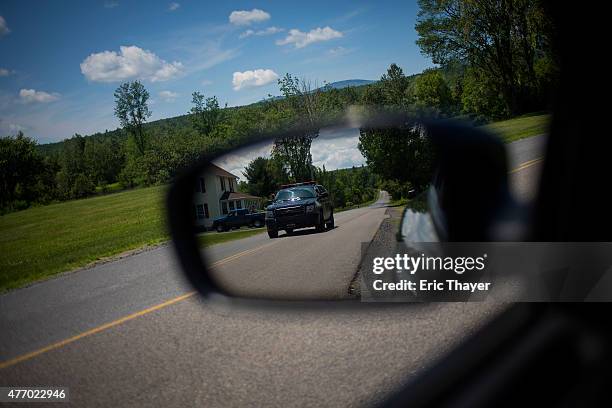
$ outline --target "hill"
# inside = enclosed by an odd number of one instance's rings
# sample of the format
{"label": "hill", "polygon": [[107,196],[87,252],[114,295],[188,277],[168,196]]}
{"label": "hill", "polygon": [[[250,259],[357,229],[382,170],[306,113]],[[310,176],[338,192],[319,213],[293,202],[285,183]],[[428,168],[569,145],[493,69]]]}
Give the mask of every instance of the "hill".
{"label": "hill", "polygon": [[333,82],[327,85],[331,87],[331,88],[338,89],[342,89],[348,87],[357,87],[371,84],[376,82],[378,81],[359,79],[349,79],[351,80],[346,80],[334,82]]}
{"label": "hill", "polygon": [[[150,130],[158,129],[171,130],[175,130],[190,126],[188,114],[158,120],[147,123],[144,127]],[[341,81],[334,82],[327,85],[333,89],[343,89],[349,87],[360,87],[371,84],[377,81],[358,79],[350,79]],[[50,155],[60,153],[63,147],[64,141],[37,145],[38,150],[43,154]],[[126,137],[126,133],[122,129],[118,129],[101,132],[86,136],[94,139],[101,138],[122,138]],[[264,100],[247,105],[224,108],[230,111],[260,104],[263,102],[279,100],[283,98],[282,96],[275,96]],[[66,135],[66,139],[72,137],[72,135]]]}

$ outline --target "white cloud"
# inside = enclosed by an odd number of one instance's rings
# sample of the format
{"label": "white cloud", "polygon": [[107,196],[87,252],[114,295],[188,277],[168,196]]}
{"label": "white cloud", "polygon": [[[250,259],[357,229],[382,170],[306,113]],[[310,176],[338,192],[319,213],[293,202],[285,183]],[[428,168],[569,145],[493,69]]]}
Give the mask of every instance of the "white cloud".
{"label": "white cloud", "polygon": [[159,94],[160,98],[166,102],[173,102],[179,95],[178,93],[166,90],[159,92]]}
{"label": "white cloud", "polygon": [[283,28],[275,27],[276,26],[272,26],[266,28],[262,30],[255,31],[251,29],[246,30],[246,31],[241,34],[240,34],[239,38],[244,38],[249,37],[253,35],[257,36],[261,36],[270,35],[285,31]]}
{"label": "white cloud", "polygon": [[245,179],[243,173],[250,162],[257,157],[262,157],[269,158],[273,146],[273,142],[264,142],[242,149],[234,150],[230,153],[224,155],[213,160],[213,163],[222,168],[237,176],[243,180]]}
{"label": "white cloud", "polygon": [[295,44],[295,48],[302,48],[313,43],[331,40],[337,38],[343,37],[343,33],[326,26],[327,27],[313,29],[307,33],[301,31],[297,29],[290,29],[288,36],[284,39],[276,42],[277,45]]}
{"label": "white cloud", "polygon": [[359,129],[351,128],[343,129],[322,129],[318,138],[314,140],[311,149],[313,164],[318,167],[325,166],[327,170],[332,170],[344,168],[349,168],[353,166],[360,166],[366,164],[366,160],[358,149],[359,137]]}
{"label": "white cloud", "polygon": [[10,33],[10,29],[9,29],[5,20],[1,15],[0,18],[0,37],[1,37],[6,34]]}
{"label": "white cloud", "polygon": [[136,46],[121,46],[119,53],[112,51],[105,51],[89,55],[80,65],[81,71],[88,80],[100,82],[111,82],[122,81],[132,79],[139,79],[148,80],[152,82],[165,81],[174,78],[182,73],[183,67],[182,63],[175,61],[171,63],[167,62],[148,50],[144,50]]}
{"label": "white cloud", "polygon": [[213,83],[213,81],[212,80],[204,79],[206,80],[202,80],[201,83],[204,86],[212,85]]}
{"label": "white cloud", "polygon": [[250,29],[247,30],[239,35],[239,37],[240,39],[244,38],[249,37],[255,34],[255,31]]}
{"label": "white cloud", "polygon": [[104,3],[104,7],[108,9],[116,8],[119,4],[117,1],[108,1]]}
{"label": "white cloud", "polygon": [[[359,137],[359,128],[329,129],[321,129],[319,137],[314,140],[311,147],[311,152],[313,164],[318,167],[325,166],[327,170],[333,170],[346,168],[357,167],[366,164],[366,160],[358,149]],[[244,179],[243,172],[250,162],[257,157],[262,157],[269,158],[273,146],[273,142],[263,142],[246,148],[235,150],[212,161],[220,167]]]}
{"label": "white cloud", "polygon": [[176,11],[179,7],[180,9],[180,4],[176,2],[171,2],[168,7],[168,10],[171,11]]}
{"label": "white cloud", "polygon": [[9,70],[4,68],[0,68],[0,77],[6,77],[12,74],[13,73]]}
{"label": "white cloud", "polygon": [[23,102],[28,103],[35,103],[33,102],[44,103],[51,102],[59,99],[60,95],[56,93],[51,94],[43,91],[37,91],[33,89],[20,89],[19,96]]}
{"label": "white cloud", "polygon": [[257,69],[255,70],[249,70],[242,72],[234,72],[232,83],[235,91],[245,88],[257,87],[266,85],[278,79],[279,77],[277,73],[270,69]]}
{"label": "white cloud", "polygon": [[258,9],[252,9],[251,11],[243,10],[232,11],[229,17],[230,24],[239,25],[249,25],[253,23],[263,22],[270,19],[270,14],[262,10]]}
{"label": "white cloud", "polygon": [[345,48],[345,47],[340,46],[328,50],[327,53],[329,56],[336,57],[343,56],[351,53],[353,50]]}
{"label": "white cloud", "polygon": [[16,133],[20,131],[24,131],[28,129],[24,126],[17,124],[10,123],[9,125],[8,123],[8,127],[10,131]]}

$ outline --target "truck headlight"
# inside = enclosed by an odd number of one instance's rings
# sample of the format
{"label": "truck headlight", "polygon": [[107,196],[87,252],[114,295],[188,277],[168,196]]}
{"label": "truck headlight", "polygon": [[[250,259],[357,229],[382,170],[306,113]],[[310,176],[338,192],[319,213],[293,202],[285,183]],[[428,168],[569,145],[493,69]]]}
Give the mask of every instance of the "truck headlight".
{"label": "truck headlight", "polygon": [[314,211],[315,209],[315,204],[310,204],[306,206],[306,212],[309,213]]}
{"label": "truck headlight", "polygon": [[265,213],[265,218],[274,218],[274,214],[273,211],[269,210],[268,209]]}

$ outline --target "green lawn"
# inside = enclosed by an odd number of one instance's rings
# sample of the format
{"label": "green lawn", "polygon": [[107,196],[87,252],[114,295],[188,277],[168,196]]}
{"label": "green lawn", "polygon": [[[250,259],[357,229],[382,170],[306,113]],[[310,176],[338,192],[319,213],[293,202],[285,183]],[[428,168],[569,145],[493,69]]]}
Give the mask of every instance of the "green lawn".
{"label": "green lawn", "polygon": [[118,182],[110,184],[109,184],[104,187],[98,186],[94,189],[97,194],[102,194],[115,193],[120,191],[124,189],[122,185]]}
{"label": "green lawn", "polygon": [[149,244],[155,244],[168,239],[162,210],[165,187],[150,187],[34,208],[5,215],[0,217],[0,291],[22,286],[30,282],[58,273],[84,266],[101,258],[113,255]]}
{"label": "green lawn", "polygon": [[[40,279],[84,266],[102,258],[109,257],[130,250],[167,241],[169,237],[165,229],[164,202],[166,187],[152,187],[125,191],[118,193],[38,207],[0,216],[0,292],[19,287]],[[264,228],[239,230],[234,232],[202,234],[199,239],[203,247],[251,236],[265,232]]]}
{"label": "green lawn", "polygon": [[530,114],[507,120],[491,123],[483,126],[487,129],[501,136],[507,143],[511,142],[532,136],[548,133],[548,127],[550,120],[550,115],[546,114],[536,113],[534,114]]}
{"label": "green lawn", "polygon": [[378,200],[378,195],[377,197],[371,200],[358,204],[354,204],[350,206],[334,208],[334,213],[337,213],[354,209],[359,208],[361,208],[369,206],[374,203]]}

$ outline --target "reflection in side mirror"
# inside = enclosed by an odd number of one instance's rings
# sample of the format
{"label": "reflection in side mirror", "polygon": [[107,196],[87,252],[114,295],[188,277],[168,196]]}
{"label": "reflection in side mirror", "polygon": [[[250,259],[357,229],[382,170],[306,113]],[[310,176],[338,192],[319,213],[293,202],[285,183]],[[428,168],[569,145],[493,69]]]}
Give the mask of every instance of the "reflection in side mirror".
{"label": "reflection in side mirror", "polygon": [[[170,222],[179,253],[196,249],[197,254],[190,253],[180,258],[197,257],[204,265],[199,269],[189,264],[188,275],[195,286],[216,288],[228,295],[251,298],[305,300],[358,299],[360,295],[360,274],[371,265],[362,260],[377,256],[390,256],[397,252],[398,236],[405,241],[431,242],[438,239],[439,222],[434,222],[430,210],[432,190],[438,198],[431,210],[448,219],[449,231],[453,231],[452,215],[447,206],[454,190],[440,189],[447,180],[432,183],[435,165],[437,176],[442,177],[448,169],[439,165],[434,139],[439,136],[434,130],[431,144],[428,128],[421,122],[401,120],[391,126],[368,122],[343,124],[270,137],[206,161],[174,188],[169,205],[171,219],[180,218],[184,223]],[[182,204],[173,204],[179,195]]]}
{"label": "reflection in side mirror", "polygon": [[[225,293],[239,297],[278,299],[355,299],[359,294],[354,289],[364,251],[379,232],[388,215],[392,197],[385,191],[384,180],[368,166],[366,147],[359,146],[365,132],[359,127],[344,126],[320,129],[314,137],[300,139],[279,137],[263,140],[250,146],[232,151],[214,159],[200,170],[197,178],[204,181],[205,189],[196,189],[193,195],[195,236],[211,278]],[[224,213],[226,209],[237,209],[235,218]],[[394,242],[398,221],[390,231]],[[396,209],[395,219],[399,221],[400,211]],[[229,192],[229,185],[237,186],[233,192]],[[248,209],[247,214],[241,215],[241,209]],[[370,130],[367,137],[373,138]]]}

